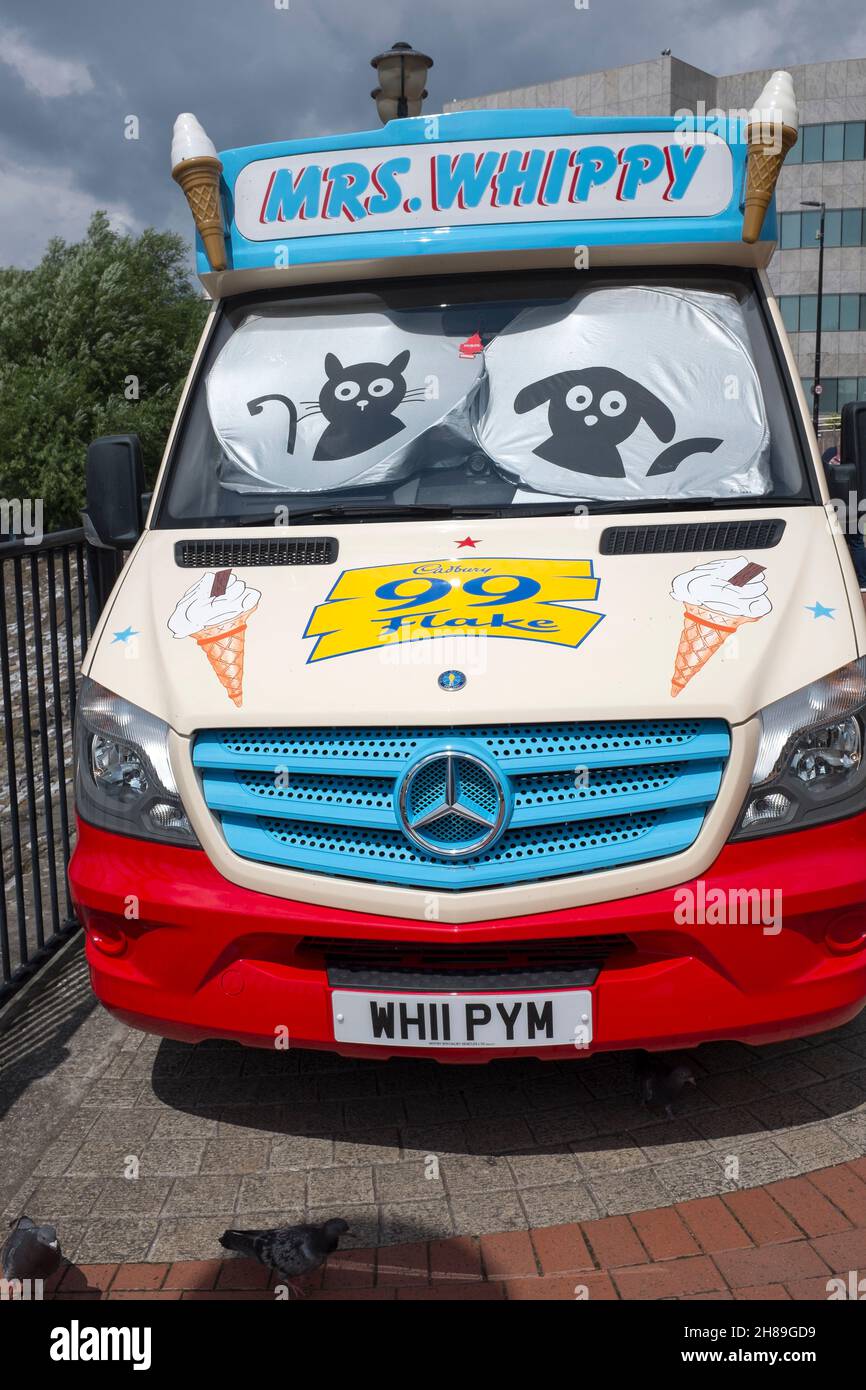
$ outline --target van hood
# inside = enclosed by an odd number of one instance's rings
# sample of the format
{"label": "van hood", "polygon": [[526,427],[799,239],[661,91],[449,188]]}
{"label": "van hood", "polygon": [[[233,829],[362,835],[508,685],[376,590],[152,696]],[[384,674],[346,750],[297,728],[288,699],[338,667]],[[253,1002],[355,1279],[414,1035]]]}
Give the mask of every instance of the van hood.
{"label": "van hood", "polygon": [[[633,718],[721,717],[736,725],[760,708],[857,657],[854,623],[835,540],[820,506],[714,512],[710,524],[688,511],[659,518],[549,517],[400,522],[297,529],[147,531],[128,562],[88,653],[84,671],[101,684],[162,718],[183,736],[205,727],[509,723]],[[331,537],[326,563],[285,563],[266,550]]]}

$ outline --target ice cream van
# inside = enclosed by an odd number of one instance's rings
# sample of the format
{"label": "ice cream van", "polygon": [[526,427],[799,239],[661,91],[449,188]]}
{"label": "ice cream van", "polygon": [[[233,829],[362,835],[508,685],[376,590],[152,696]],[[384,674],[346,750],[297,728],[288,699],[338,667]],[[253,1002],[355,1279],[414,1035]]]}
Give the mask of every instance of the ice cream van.
{"label": "ice cream van", "polygon": [[148,507],[136,438],[100,438],[88,454],[88,523],[101,544],[131,551],[87,652],[77,716],[77,843],[69,873],[97,998],[127,1024],[171,1037],[470,1062],[510,1056],[575,1057],[603,1049],[675,1049],[726,1038],[760,1045],[844,1025],[866,1001],[866,621],[844,534],[830,501],[795,364],[766,275],[778,231],[772,188],[798,126],[791,78],[777,73],[746,119],[579,118],[567,110],[478,111],[393,120],[378,131],[217,151],[194,116],[178,118],[171,165],[196,220],[198,268],[212,304]]}

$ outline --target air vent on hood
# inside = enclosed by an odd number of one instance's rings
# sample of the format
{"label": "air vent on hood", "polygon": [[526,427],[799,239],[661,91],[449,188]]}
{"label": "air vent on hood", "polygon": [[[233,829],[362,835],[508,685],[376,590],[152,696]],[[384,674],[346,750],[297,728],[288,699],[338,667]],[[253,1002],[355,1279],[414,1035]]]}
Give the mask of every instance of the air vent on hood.
{"label": "air vent on hood", "polygon": [[603,555],[621,556],[689,552],[743,551],[777,546],[786,527],[783,519],[752,520],[654,525],[628,525],[608,527],[601,533],[599,552]]}
{"label": "air vent on hood", "polygon": [[186,568],[204,568],[313,565],[329,565],[336,561],[338,553],[338,541],[334,537],[312,536],[274,539],[259,538],[188,540],[178,541],[175,545],[175,560],[177,565]]}

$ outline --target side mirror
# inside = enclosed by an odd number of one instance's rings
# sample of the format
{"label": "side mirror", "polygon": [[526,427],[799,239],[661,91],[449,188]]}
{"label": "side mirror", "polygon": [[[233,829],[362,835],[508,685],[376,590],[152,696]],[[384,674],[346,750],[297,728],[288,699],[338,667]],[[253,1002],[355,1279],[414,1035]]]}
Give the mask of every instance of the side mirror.
{"label": "side mirror", "polygon": [[866,498],[866,401],[848,403],[842,407],[841,418],[840,462],[852,467],[854,477],[853,484],[859,498]]}
{"label": "side mirror", "polygon": [[136,435],[115,435],[98,438],[89,445],[86,463],[86,529],[94,533],[98,544],[106,548],[127,549],[136,542],[142,530],[141,500],[145,485],[140,439]]}

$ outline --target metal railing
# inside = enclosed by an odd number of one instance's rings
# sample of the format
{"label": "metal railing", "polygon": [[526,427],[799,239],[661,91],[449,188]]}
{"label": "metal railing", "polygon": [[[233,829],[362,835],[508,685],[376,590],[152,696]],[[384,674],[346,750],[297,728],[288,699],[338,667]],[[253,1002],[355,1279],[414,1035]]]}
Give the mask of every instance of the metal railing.
{"label": "metal railing", "polygon": [[118,553],[92,549],[80,528],[47,535],[37,544],[22,540],[0,542],[0,688],[2,692],[4,768],[0,768],[0,856],[3,872],[0,899],[0,1004],[28,978],[76,926],[65,873],[75,837],[72,798],[72,736],[78,676],[91,631],[124,561]]}

